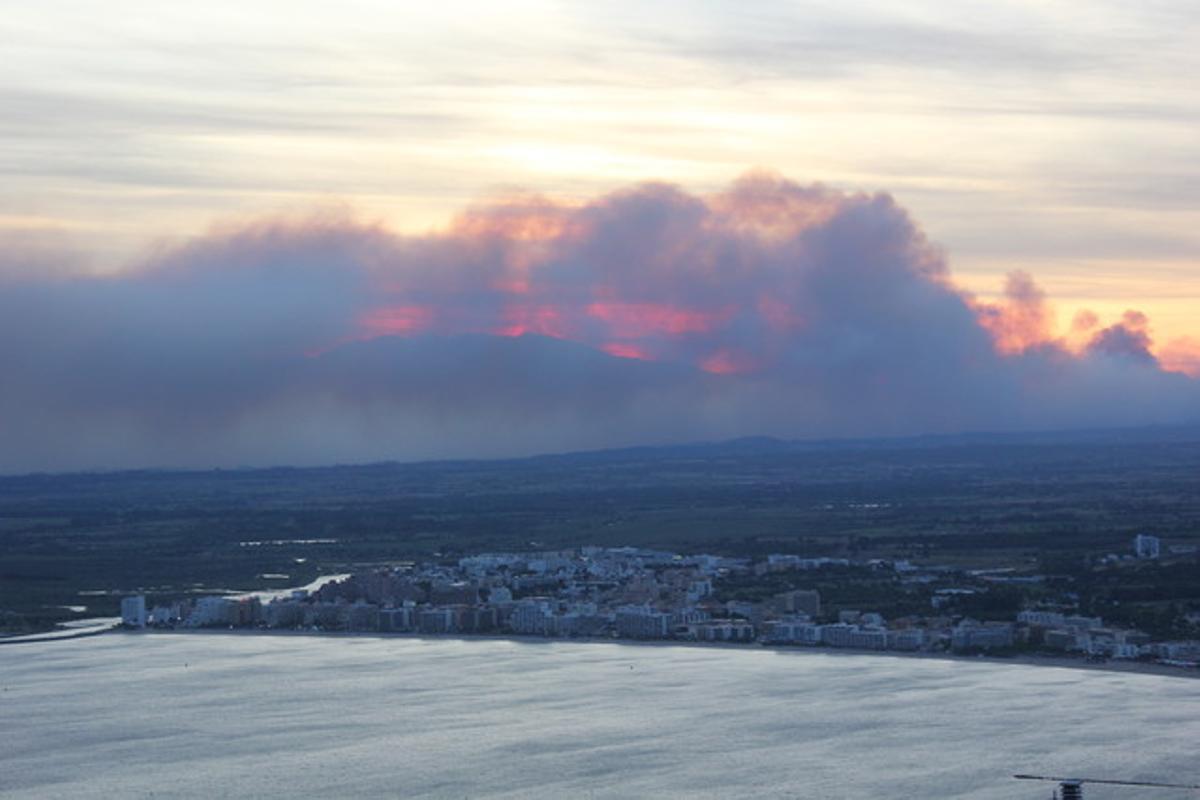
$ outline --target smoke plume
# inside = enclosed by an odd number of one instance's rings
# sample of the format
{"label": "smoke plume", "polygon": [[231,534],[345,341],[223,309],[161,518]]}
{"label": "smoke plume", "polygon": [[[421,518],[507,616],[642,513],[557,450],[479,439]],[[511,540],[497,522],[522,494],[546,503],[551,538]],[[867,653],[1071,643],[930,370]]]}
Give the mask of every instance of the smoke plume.
{"label": "smoke plume", "polygon": [[19,247],[0,257],[0,470],[299,463],[510,455],[556,450],[760,435],[805,437],[1131,425],[1200,419],[1200,387],[1195,344],[1176,342],[1155,357],[1148,319],[1133,310],[1110,325],[1083,315],[1066,338],[1056,340],[1047,299],[1029,275],[1013,273],[998,304],[985,303],[957,288],[939,251],[887,194],[849,194],[753,173],[717,195],[698,196],[666,183],[644,184],[574,205],[537,197],[510,198],[469,209],[444,231],[408,237],[340,215],[258,222],[213,232],[110,278],[31,269]]}

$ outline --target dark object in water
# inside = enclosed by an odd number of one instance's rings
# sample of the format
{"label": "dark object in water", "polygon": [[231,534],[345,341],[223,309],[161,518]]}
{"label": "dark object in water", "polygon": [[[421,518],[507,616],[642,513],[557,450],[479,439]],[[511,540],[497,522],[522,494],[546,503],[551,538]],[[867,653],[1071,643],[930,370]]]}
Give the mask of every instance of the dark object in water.
{"label": "dark object in water", "polygon": [[1200,784],[1179,784],[1160,782],[1083,778],[1069,778],[1053,776],[1044,776],[1024,774],[1015,774],[1013,778],[1025,780],[1053,781],[1059,783],[1058,800],[1083,800],[1083,783],[1089,783],[1128,786],[1168,788],[1200,789]]}

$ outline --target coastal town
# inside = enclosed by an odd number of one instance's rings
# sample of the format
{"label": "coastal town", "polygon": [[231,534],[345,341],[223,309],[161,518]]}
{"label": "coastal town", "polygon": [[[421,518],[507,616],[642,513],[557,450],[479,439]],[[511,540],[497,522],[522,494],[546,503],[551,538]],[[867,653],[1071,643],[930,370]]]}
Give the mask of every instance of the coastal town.
{"label": "coastal town", "polygon": [[[266,602],[259,596],[212,596],[148,605],[145,595],[128,596],[122,602],[122,623],[129,628],[172,629],[232,628],[427,635],[480,635],[787,645],[881,651],[973,654],[1051,654],[1095,661],[1141,661],[1190,668],[1200,667],[1200,636],[1161,641],[1145,631],[1105,623],[1104,619],[1079,613],[1071,591],[1047,589],[1057,584],[1047,575],[1017,573],[1012,569],[976,570],[888,561],[773,554],[759,560],[705,554],[691,555],[633,547],[585,547],[571,550],[476,554],[448,563],[403,563],[331,579],[315,589],[278,593]],[[829,601],[818,588],[772,589],[800,585],[857,585],[884,585],[925,609],[888,617],[875,608]],[[1163,546],[1155,536],[1137,536],[1130,554],[1109,556],[1110,567],[1160,560]],[[1011,596],[1013,587],[1035,587],[1039,603],[998,614],[996,603],[981,602],[997,591]],[[1183,621],[1200,634],[1200,612],[1191,611]]]}

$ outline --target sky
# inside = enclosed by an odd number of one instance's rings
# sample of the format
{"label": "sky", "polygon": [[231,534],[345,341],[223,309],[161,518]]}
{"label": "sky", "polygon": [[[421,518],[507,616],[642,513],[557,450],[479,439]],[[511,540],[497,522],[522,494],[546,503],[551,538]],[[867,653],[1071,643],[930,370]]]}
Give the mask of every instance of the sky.
{"label": "sky", "polygon": [[1200,92],[1199,12],[1188,2],[541,3],[76,2],[9,3],[0,22],[0,354],[0,470],[288,463],[517,453],[734,435],[864,435],[1189,421],[1200,417],[1194,376],[1200,375]]}

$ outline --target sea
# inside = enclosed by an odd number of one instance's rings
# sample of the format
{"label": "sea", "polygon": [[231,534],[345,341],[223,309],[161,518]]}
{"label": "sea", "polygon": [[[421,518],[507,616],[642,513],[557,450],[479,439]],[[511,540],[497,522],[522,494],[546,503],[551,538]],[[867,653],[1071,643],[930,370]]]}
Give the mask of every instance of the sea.
{"label": "sea", "polygon": [[[0,648],[0,798],[1048,798],[1054,785],[1017,781],[1014,772],[1200,783],[1200,679],[1031,665],[805,651],[579,642],[397,637],[113,632],[87,638],[18,644]],[[1195,798],[1197,793],[1102,786],[1086,786],[1086,798]]]}

